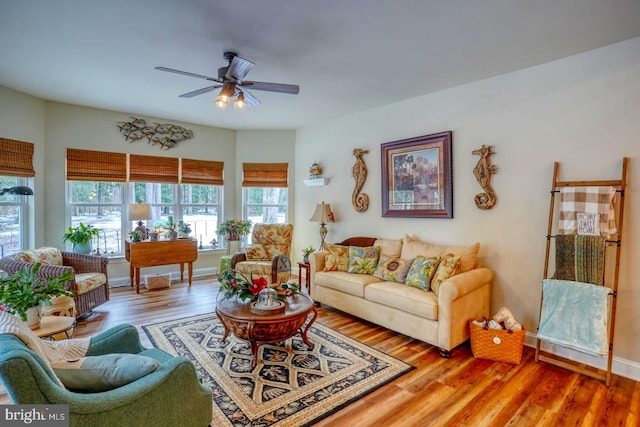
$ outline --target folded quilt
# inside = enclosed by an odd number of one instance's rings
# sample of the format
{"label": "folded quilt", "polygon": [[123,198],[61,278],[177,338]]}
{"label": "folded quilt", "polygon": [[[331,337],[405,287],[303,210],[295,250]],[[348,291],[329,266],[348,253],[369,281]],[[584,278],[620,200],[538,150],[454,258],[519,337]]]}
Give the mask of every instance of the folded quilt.
{"label": "folded quilt", "polygon": [[544,279],[543,284],[543,298],[538,336],[541,340],[597,356],[604,356],[608,354],[608,327],[609,299],[610,289],[606,287],[572,281],[549,279]]}
{"label": "folded quilt", "polygon": [[[601,186],[591,186],[587,187],[564,187],[560,189],[560,204],[559,223],[558,228],[559,234],[572,234],[578,232],[578,220],[577,216],[580,214],[597,214],[598,217],[597,230],[599,234],[606,238],[617,232],[615,221],[615,214],[614,205],[616,190],[614,187]],[[580,234],[594,234],[585,232]]]}
{"label": "folded quilt", "polygon": [[566,280],[602,285],[604,280],[604,258],[606,241],[603,236],[580,235],[571,234],[573,235],[557,235],[555,244],[556,252],[555,257],[556,269],[552,279]]}

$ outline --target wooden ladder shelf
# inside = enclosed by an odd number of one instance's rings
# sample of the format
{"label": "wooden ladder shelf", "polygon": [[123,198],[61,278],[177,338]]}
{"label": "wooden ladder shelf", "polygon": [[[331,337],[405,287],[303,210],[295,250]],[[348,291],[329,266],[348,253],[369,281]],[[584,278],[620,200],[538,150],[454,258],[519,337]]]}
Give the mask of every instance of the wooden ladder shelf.
{"label": "wooden ladder shelf", "polygon": [[[599,370],[590,369],[583,364],[572,360],[566,359],[541,349],[541,338],[536,339],[535,361],[543,361],[564,368],[604,381],[608,387],[611,382],[611,375],[617,298],[619,274],[621,245],[627,170],[627,157],[622,160],[622,171],[620,180],[570,181],[558,181],[558,175],[559,163],[555,161],[554,165],[550,204],[545,258],[543,275],[545,279],[549,278],[549,261],[551,246],[551,242],[556,236],[552,235],[555,215],[555,196],[560,192],[559,188],[568,187],[606,186],[615,188],[617,193],[616,202],[616,218],[617,232],[613,235],[616,239],[607,238],[605,248],[608,252],[609,247],[615,247],[615,261],[613,267],[613,278],[609,284],[612,296],[609,323],[609,341],[606,372]],[[538,329],[540,325],[540,317],[542,313],[542,300],[541,302]],[[605,273],[608,266],[605,262]]]}

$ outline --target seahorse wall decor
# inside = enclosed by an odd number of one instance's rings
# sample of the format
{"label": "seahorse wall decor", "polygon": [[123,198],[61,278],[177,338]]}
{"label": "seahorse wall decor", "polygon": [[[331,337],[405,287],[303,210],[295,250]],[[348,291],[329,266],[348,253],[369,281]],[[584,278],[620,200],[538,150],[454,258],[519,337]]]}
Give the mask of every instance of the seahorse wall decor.
{"label": "seahorse wall decor", "polygon": [[497,201],[497,197],[490,184],[491,176],[492,175],[497,173],[497,168],[495,165],[491,165],[490,156],[495,153],[492,151],[494,146],[488,146],[482,145],[480,149],[472,151],[472,154],[481,156],[473,170],[474,176],[484,191],[476,195],[474,200],[476,205],[479,209],[487,210],[493,207]]}
{"label": "seahorse wall decor", "polygon": [[369,150],[358,148],[353,149],[353,156],[357,159],[352,169],[352,175],[355,181],[355,187],[352,196],[352,204],[357,212],[363,212],[367,210],[369,206],[369,196],[365,193],[361,193],[364,184],[368,173],[367,167],[362,157],[365,154],[369,152]]}

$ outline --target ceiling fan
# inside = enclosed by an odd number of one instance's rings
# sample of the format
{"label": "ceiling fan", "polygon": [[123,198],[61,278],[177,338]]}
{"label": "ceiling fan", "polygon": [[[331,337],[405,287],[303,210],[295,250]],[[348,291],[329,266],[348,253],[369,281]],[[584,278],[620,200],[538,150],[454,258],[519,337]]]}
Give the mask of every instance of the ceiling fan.
{"label": "ceiling fan", "polygon": [[299,85],[251,81],[243,80],[255,64],[248,60],[240,57],[234,52],[224,52],[224,59],[228,61],[228,65],[224,67],[218,68],[218,77],[212,77],[188,72],[164,67],[155,67],[156,70],[164,71],[198,78],[219,83],[217,84],[179,95],[178,97],[189,98],[213,91],[218,88],[222,88],[217,98],[215,103],[218,108],[223,109],[228,105],[229,101],[235,97],[234,106],[237,109],[244,109],[246,105],[255,106],[261,103],[258,99],[247,90],[248,89],[291,94],[299,94]]}

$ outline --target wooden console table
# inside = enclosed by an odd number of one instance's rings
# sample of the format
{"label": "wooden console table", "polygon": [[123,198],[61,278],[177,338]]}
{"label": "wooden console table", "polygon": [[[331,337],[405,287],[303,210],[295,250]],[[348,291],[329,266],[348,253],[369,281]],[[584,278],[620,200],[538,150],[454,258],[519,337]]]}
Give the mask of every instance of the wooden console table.
{"label": "wooden console table", "polygon": [[176,264],[180,264],[180,269],[181,281],[184,281],[184,263],[188,263],[188,273],[189,287],[192,283],[193,263],[197,258],[198,254],[197,249],[197,240],[193,239],[177,239],[175,240],[167,240],[132,242],[129,240],[125,240],[125,258],[130,264],[130,278],[132,287],[135,279],[136,291],[139,294],[140,286],[140,268],[164,265]]}

